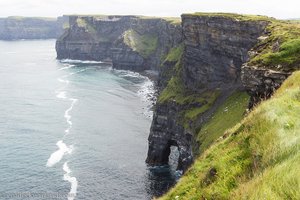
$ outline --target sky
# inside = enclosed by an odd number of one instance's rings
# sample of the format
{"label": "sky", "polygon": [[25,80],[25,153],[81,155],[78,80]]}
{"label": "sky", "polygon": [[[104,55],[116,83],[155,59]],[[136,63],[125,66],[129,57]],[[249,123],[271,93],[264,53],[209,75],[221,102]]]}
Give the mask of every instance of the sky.
{"label": "sky", "polygon": [[55,17],[67,14],[98,14],[135,15],[158,16],[179,16],[183,13],[204,12],[230,12],[244,14],[256,14],[265,15],[281,19],[294,18],[300,18],[300,0],[0,0],[0,17],[15,16],[34,16]]}

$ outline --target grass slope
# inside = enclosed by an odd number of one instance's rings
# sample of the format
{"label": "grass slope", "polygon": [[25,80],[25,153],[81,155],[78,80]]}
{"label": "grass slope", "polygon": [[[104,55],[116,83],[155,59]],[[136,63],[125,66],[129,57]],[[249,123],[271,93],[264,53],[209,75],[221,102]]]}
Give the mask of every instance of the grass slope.
{"label": "grass slope", "polygon": [[192,166],[171,191],[161,198],[161,200],[171,199],[180,200],[223,199],[300,199],[300,122],[299,118],[300,114],[300,72],[296,72],[290,77],[289,77],[271,99],[261,103],[246,117],[236,126],[226,131],[222,138],[214,144],[199,157]]}
{"label": "grass slope", "polygon": [[254,49],[258,53],[252,57],[250,61],[250,65],[255,65],[261,67],[290,72],[299,69],[300,61],[300,27],[300,23],[292,23],[288,21],[271,20],[267,28],[267,32],[269,32],[269,36],[259,42]]}
{"label": "grass slope", "polygon": [[249,98],[248,94],[245,92],[241,92],[237,91],[227,98],[225,102],[220,106],[212,116],[210,120],[205,124],[203,126],[197,135],[197,142],[200,143],[199,153],[201,153],[208,149],[211,144],[224,134],[225,131],[235,125],[243,119],[245,112],[248,106]]}
{"label": "grass slope", "polygon": [[131,30],[127,30],[124,34],[124,40],[125,44],[132,48],[135,52],[136,51],[141,54],[144,58],[148,58],[150,55],[154,53],[157,48],[158,42],[158,37],[154,35],[148,34],[141,35],[134,30],[130,29]]}
{"label": "grass slope", "polygon": [[203,17],[209,17],[214,18],[218,17],[231,19],[235,20],[246,21],[268,21],[274,19],[266,16],[256,15],[243,15],[235,13],[223,13],[205,12],[195,12],[197,13],[192,13],[182,14],[183,16],[198,17],[198,16]]}

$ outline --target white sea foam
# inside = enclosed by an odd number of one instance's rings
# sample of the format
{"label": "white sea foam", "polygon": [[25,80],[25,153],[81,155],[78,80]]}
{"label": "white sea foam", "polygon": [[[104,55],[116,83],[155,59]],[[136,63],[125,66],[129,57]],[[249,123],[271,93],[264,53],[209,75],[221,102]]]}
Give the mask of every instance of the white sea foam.
{"label": "white sea foam", "polygon": [[71,188],[68,196],[68,200],[73,200],[75,197],[77,192],[78,182],[76,178],[77,177],[73,177],[70,175],[71,171],[69,167],[68,166],[67,162],[65,162],[63,166],[63,170],[67,173],[64,174],[64,180],[70,182],[71,184]]}
{"label": "white sea foam", "polygon": [[62,92],[57,92],[59,93],[55,96],[58,98],[62,99],[66,99],[67,97],[66,96],[66,92],[64,91],[60,91]]}
{"label": "white sea foam", "polygon": [[77,99],[69,98],[71,99],[68,99],[72,101],[71,105],[65,112],[64,117],[65,117],[67,122],[70,126],[70,128],[68,129],[67,129],[69,133],[69,129],[71,128],[72,125],[71,116],[69,113],[73,108],[75,104],[77,101]]}
{"label": "white sea foam", "polygon": [[141,98],[144,103],[145,101],[146,106],[145,106],[143,114],[149,118],[152,118],[153,113],[152,108],[153,104],[156,100],[155,95],[154,83],[149,79],[143,83],[138,91],[138,94]]}
{"label": "white sea foam", "polygon": [[81,64],[79,63],[88,64],[94,64],[105,63],[101,61],[93,61],[79,60],[65,59],[61,60],[60,62],[64,63],[68,63]]}
{"label": "white sea foam", "polygon": [[67,80],[63,80],[65,79],[58,78],[57,80],[60,82],[64,83],[69,84],[69,81]]}
{"label": "white sea foam", "polygon": [[[87,68],[83,69],[82,69],[75,72],[70,73],[61,77],[66,78],[79,73],[83,72],[87,70]],[[59,79],[60,82],[65,82],[69,83],[69,81],[63,79]]]}
{"label": "white sea foam", "polygon": [[[58,145],[58,150],[53,153],[52,153],[47,162],[46,166],[48,167],[52,167],[59,162],[60,162],[65,154],[71,154],[72,152],[73,147],[72,145],[68,146],[61,140],[56,143],[57,147]],[[64,132],[65,132],[63,138],[69,134],[72,127],[71,115],[70,113],[78,100],[74,98],[68,98],[66,94],[66,91],[63,91],[64,87],[55,92],[57,93],[56,97],[61,99],[65,99],[71,101],[71,104],[69,108],[65,111],[64,116],[69,126],[68,127]],[[71,183],[71,187],[70,191],[68,195],[68,200],[74,200],[75,196],[76,196],[78,183],[76,177],[74,177],[70,176],[71,171],[66,161],[63,166],[63,170],[65,171],[64,178],[64,180],[69,182]],[[66,78],[75,74],[85,71],[87,69],[82,69],[80,70],[75,72],[69,73],[69,74],[57,79],[58,81],[66,84],[67,86],[70,82]],[[72,67],[75,65],[64,64],[67,66],[59,69],[60,70],[64,70]]]}
{"label": "white sea foam", "polygon": [[127,70],[119,70],[113,69],[113,72],[119,76],[124,78],[128,77],[133,78],[146,78],[140,74],[139,73]]}
{"label": "white sea foam", "polygon": [[58,163],[63,158],[64,154],[68,153],[69,155],[72,151],[72,146],[69,147],[61,140],[56,143],[56,145],[57,145],[59,149],[53,153],[51,155],[48,160],[46,165],[47,167],[51,167]]}
{"label": "white sea foam", "polygon": [[61,67],[63,68],[58,69],[59,71],[69,69],[75,66],[76,65],[66,64],[65,63],[66,67]]}

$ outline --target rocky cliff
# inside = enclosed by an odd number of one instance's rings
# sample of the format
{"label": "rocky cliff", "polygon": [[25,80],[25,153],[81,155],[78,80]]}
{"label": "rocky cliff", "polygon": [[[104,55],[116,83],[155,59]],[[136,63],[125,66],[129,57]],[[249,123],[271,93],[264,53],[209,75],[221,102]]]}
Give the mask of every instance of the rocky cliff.
{"label": "rocky cliff", "polygon": [[176,23],[176,19],[149,18],[136,16],[70,16],[70,28],[57,40],[56,47],[58,59],[71,58],[69,59],[92,60],[110,60],[114,68],[141,71],[148,69],[158,69],[160,65],[162,55],[166,54],[171,47],[177,44],[181,41],[181,33],[180,24]]}
{"label": "rocky cliff", "polygon": [[251,96],[251,99],[249,103],[249,108],[251,108],[261,101],[269,98],[273,94],[275,90],[279,88],[283,81],[295,71],[299,69],[300,57],[299,58],[300,47],[299,49],[300,41],[299,37],[300,35],[300,27],[299,23],[295,23],[288,21],[280,21],[270,19],[267,27],[265,33],[258,38],[259,40],[257,44],[249,51],[249,55],[250,59],[245,63],[243,64],[241,77],[243,84]]}
{"label": "rocky cliff", "polygon": [[68,19],[65,15],[64,17],[54,18],[40,18],[20,17],[16,17],[0,18],[0,40],[8,40],[29,39],[45,39],[58,38],[64,31],[63,27],[67,25]]}
{"label": "rocky cliff", "polygon": [[[252,19],[236,15],[229,16],[200,14],[186,14],[182,15],[183,46],[180,55],[173,63],[173,74],[166,86],[159,96],[149,138],[149,148],[147,160],[148,164],[167,164],[171,146],[177,146],[180,154],[178,164],[178,169],[186,170],[193,160],[193,145],[198,149],[201,145],[201,141],[196,141],[197,134],[203,124],[223,101],[237,90],[242,88],[241,79],[241,68],[243,63],[247,62],[249,58],[248,52],[258,41],[258,37],[263,34],[268,23],[264,18]],[[172,62],[166,59],[163,66],[169,69]]]}
{"label": "rocky cliff", "polygon": [[[175,19],[149,18],[134,16],[70,16],[70,28],[57,40],[56,47],[58,60],[66,58],[85,60],[110,60],[114,68],[141,71],[148,69],[153,69],[159,71],[159,77],[157,82],[159,95],[155,109],[149,137],[149,148],[146,162],[150,165],[167,165],[172,146],[176,146],[179,152],[178,169],[185,171],[192,163],[195,155],[201,154],[223,134],[225,130],[232,127],[242,119],[245,112],[248,99],[245,90],[250,96],[249,109],[263,99],[269,98],[273,93],[292,72],[299,68],[300,24],[294,24],[260,16],[246,16],[234,14],[214,13],[196,13],[194,14],[183,14],[181,24]],[[221,117],[226,115],[226,119]]]}

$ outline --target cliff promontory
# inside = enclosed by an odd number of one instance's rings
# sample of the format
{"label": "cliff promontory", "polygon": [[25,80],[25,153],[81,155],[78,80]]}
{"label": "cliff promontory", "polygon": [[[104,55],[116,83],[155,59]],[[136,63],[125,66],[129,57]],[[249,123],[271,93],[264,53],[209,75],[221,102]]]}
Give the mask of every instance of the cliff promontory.
{"label": "cliff promontory", "polygon": [[70,28],[57,40],[56,47],[58,59],[71,58],[69,59],[92,60],[108,60],[112,62],[114,68],[121,69],[127,69],[137,71],[142,71],[148,69],[153,69],[158,70],[161,60],[162,55],[166,54],[171,47],[177,44],[181,41],[181,33],[180,24],[177,23],[178,19],[166,19],[145,17],[133,16],[70,16]]}
{"label": "cliff promontory", "polygon": [[[110,60],[114,68],[140,71],[151,69],[159,72],[157,83],[158,95],[149,136],[149,147],[146,162],[150,165],[164,165],[168,164],[172,146],[177,147],[179,154],[177,169],[186,173],[175,187],[162,199],[260,199],[274,196],[280,199],[297,199],[300,195],[297,191],[299,184],[295,163],[299,163],[299,123],[296,118],[299,114],[299,73],[295,73],[277,92],[273,94],[294,71],[299,70],[300,62],[300,25],[294,22],[277,20],[263,16],[253,16],[219,13],[195,13],[182,15],[181,23],[178,19],[152,18],[136,16],[70,16],[70,27],[56,42],[57,58],[62,59],[67,58],[85,60]],[[275,174],[283,172],[282,177],[290,181],[283,186],[281,178],[274,178]],[[259,190],[254,190],[256,184],[261,186]],[[288,192],[283,192],[281,187],[288,188]],[[273,99],[260,103],[268,99],[274,95]]]}
{"label": "cliff promontory", "polygon": [[[197,150],[193,152],[192,147],[204,149],[210,144],[198,138],[204,137],[199,132],[199,130],[206,120],[210,118],[215,109],[231,95],[237,91],[242,90],[241,78],[240,77],[242,64],[248,60],[248,52],[258,41],[258,37],[263,34],[268,23],[264,17],[252,20],[242,17],[238,20],[231,16],[225,17],[220,15],[184,14],[182,18],[183,43],[182,44],[181,53],[174,64],[175,72],[166,86],[162,91],[158,99],[149,138],[149,149],[147,162],[151,164],[167,164],[171,146],[177,146],[180,154],[178,164],[178,169],[186,170],[193,161],[193,154],[202,153]],[[169,65],[170,63],[167,59],[164,64]]]}
{"label": "cliff promontory", "polygon": [[16,17],[0,18],[0,40],[9,40],[30,39],[55,39],[59,37],[64,31],[64,25],[67,29],[68,20],[68,16],[56,18],[49,18],[27,17]]}

